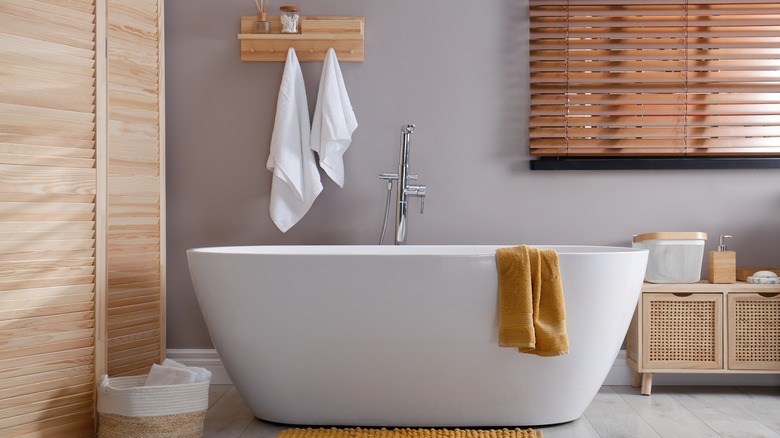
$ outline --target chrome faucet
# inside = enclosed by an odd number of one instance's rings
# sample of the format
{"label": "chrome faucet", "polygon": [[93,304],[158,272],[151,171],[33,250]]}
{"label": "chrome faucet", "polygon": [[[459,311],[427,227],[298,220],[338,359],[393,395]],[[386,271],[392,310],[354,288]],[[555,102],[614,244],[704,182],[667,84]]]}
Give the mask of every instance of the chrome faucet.
{"label": "chrome faucet", "polygon": [[409,181],[417,181],[417,175],[409,173],[409,161],[410,137],[414,130],[416,125],[410,124],[402,129],[401,143],[398,173],[384,173],[379,176],[380,179],[388,180],[388,189],[391,189],[392,180],[398,180],[396,214],[395,245],[405,245],[407,239],[408,217],[408,197],[412,196],[421,198],[420,209],[420,214],[424,214],[424,200],[426,195],[427,189],[425,185],[415,185],[409,184]]}

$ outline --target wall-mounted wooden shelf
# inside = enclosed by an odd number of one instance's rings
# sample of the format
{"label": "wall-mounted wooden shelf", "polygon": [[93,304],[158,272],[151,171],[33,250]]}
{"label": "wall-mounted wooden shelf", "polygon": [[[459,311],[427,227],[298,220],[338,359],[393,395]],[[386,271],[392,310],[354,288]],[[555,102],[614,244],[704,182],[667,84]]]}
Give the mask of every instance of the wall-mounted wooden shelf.
{"label": "wall-mounted wooden shelf", "polygon": [[286,61],[287,52],[290,47],[294,48],[299,61],[324,61],[328,48],[333,48],[336,52],[339,62],[346,61],[360,62],[364,61],[364,17],[344,17],[300,16],[300,34],[287,34],[281,33],[281,24],[278,16],[268,16],[271,28],[271,34],[255,34],[251,32],[256,16],[241,16],[241,32],[238,36],[240,43],[242,61]]}

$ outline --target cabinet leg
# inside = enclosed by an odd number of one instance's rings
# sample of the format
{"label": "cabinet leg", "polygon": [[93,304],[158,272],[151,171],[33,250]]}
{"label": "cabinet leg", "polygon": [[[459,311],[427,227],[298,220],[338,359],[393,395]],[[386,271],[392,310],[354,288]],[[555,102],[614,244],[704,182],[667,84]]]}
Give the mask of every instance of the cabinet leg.
{"label": "cabinet leg", "polygon": [[651,394],[652,382],[652,373],[643,373],[641,379],[641,389],[640,391],[642,395],[649,395]]}
{"label": "cabinet leg", "polygon": [[636,372],[633,372],[632,377],[631,386],[635,388],[639,388],[641,383],[642,374],[638,372],[634,371]]}

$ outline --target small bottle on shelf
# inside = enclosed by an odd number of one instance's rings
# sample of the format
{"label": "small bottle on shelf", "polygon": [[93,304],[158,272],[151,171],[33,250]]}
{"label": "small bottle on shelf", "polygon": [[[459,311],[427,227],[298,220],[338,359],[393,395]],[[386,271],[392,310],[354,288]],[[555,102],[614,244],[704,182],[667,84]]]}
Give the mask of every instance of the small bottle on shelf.
{"label": "small bottle on shelf", "polygon": [[259,12],[257,15],[257,20],[253,24],[253,33],[258,34],[266,34],[270,33],[270,23],[267,21],[265,12]]}

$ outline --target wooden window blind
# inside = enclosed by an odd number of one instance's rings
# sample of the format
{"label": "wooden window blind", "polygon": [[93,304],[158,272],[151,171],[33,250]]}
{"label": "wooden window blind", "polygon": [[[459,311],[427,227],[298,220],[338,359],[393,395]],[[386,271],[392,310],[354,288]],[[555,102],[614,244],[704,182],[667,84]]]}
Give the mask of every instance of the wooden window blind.
{"label": "wooden window blind", "polygon": [[762,157],[780,155],[780,2],[756,0],[530,0],[530,52],[531,104],[529,129],[531,156],[584,156],[620,157],[631,156],[705,156]]}

